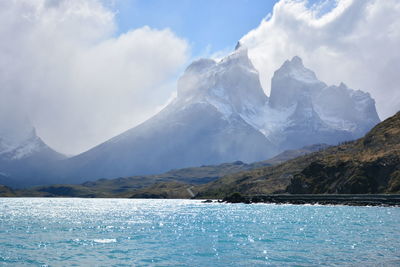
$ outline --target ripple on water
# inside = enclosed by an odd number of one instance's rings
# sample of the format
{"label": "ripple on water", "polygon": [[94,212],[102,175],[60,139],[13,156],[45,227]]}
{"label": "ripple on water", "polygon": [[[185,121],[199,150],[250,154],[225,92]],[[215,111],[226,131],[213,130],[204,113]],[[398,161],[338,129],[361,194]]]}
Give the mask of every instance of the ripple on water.
{"label": "ripple on water", "polygon": [[115,243],[118,241],[115,239],[93,239],[94,242],[97,243],[106,244],[111,243]]}
{"label": "ripple on water", "polygon": [[267,264],[283,266],[297,265],[302,266],[335,265],[400,265],[400,234],[397,230],[400,225],[400,208],[327,206],[259,205],[246,205],[204,204],[199,201],[183,200],[140,200],[118,199],[55,199],[29,198],[10,199],[2,198],[0,202],[0,262],[14,266],[25,265],[130,265],[175,265],[208,266],[211,261],[214,266],[245,266]]}

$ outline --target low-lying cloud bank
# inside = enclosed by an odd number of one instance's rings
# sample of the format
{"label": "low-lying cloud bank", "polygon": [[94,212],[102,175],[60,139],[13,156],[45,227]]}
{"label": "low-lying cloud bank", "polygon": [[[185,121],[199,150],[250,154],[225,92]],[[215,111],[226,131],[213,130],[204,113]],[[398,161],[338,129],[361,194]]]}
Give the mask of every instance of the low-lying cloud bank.
{"label": "low-lying cloud bank", "polygon": [[[268,95],[270,88],[270,81],[274,71],[281,65],[283,61],[295,55],[301,56],[306,66],[316,71],[318,77],[330,84],[337,84],[342,81],[352,88],[367,91],[376,99],[377,107],[382,120],[400,110],[400,55],[399,51],[400,43],[400,1],[394,0],[345,0],[331,1],[322,1],[310,7],[306,1],[290,1],[282,0],[274,6],[273,13],[263,20],[259,26],[247,34],[241,39],[241,43],[249,48],[249,54],[255,66],[260,72],[262,84]],[[328,8],[334,3],[335,9]]]}
{"label": "low-lying cloud bank", "polygon": [[119,36],[115,36],[117,29],[113,12],[105,7],[100,1],[90,0],[59,1],[53,0],[18,0],[18,1],[0,1],[0,99],[1,125],[19,130],[17,121],[28,116],[40,135],[49,145],[62,152],[69,153],[81,152],[116,135],[151,116],[159,106],[164,104],[175,89],[171,81],[188,58],[188,43],[169,30],[157,30],[146,27],[133,30]]}

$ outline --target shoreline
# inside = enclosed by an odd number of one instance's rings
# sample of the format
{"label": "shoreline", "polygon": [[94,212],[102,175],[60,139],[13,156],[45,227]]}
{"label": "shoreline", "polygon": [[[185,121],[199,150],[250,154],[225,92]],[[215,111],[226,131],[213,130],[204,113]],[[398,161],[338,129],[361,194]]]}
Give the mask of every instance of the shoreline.
{"label": "shoreline", "polygon": [[359,206],[389,206],[400,207],[400,195],[380,194],[277,194],[263,195],[243,196],[238,193],[235,193],[230,196],[223,199],[223,202],[230,203],[242,203],[249,204],[256,203],[279,204],[293,204],[302,205],[306,204],[317,205],[336,205]]}
{"label": "shoreline", "polygon": [[9,198],[50,198],[61,199],[65,198],[80,199],[159,199],[168,199],[195,200],[200,201],[203,203],[232,203],[255,204],[259,203],[272,204],[311,205],[335,205],[358,206],[371,206],[394,207],[400,207],[400,194],[319,194],[276,194],[254,195],[242,195],[239,193],[235,193],[222,199],[200,198],[136,198],[114,197],[106,197],[56,196],[1,196],[0,199]]}

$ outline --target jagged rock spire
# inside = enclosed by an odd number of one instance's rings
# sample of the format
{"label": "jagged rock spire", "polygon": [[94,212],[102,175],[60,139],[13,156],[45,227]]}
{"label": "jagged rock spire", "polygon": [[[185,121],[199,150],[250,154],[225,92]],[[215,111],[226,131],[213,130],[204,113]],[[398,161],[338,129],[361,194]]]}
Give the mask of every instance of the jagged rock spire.
{"label": "jagged rock spire", "polygon": [[235,50],[237,50],[243,46],[241,44],[240,41],[238,41],[235,47]]}

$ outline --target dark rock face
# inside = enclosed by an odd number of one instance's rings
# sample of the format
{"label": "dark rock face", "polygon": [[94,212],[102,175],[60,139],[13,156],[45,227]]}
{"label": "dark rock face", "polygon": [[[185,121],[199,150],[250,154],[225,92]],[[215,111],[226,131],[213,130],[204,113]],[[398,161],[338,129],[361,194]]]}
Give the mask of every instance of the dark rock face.
{"label": "dark rock face", "polygon": [[396,156],[381,157],[375,161],[363,163],[351,161],[347,162],[341,161],[332,166],[328,166],[320,162],[313,162],[299,174],[295,175],[287,189],[288,193],[299,194],[318,194],[322,193],[357,194],[395,193],[400,189],[398,181],[399,180],[400,158]]}
{"label": "dark rock face", "polygon": [[[400,195],[374,194],[365,194],[361,195],[357,194],[297,194],[293,195],[285,194],[268,194],[266,195],[242,196],[240,199],[244,200],[240,203],[252,204],[250,203],[263,203],[286,204],[302,205],[307,204],[316,205],[314,204],[323,205],[338,205],[361,206],[400,206]],[[231,202],[229,197],[224,200],[229,203],[239,203],[237,202]],[[239,199],[231,199],[236,201]]]}
{"label": "dark rock face", "polygon": [[241,193],[236,192],[231,195],[224,198],[223,200],[224,202],[235,203],[249,203],[248,199],[240,194]]}

